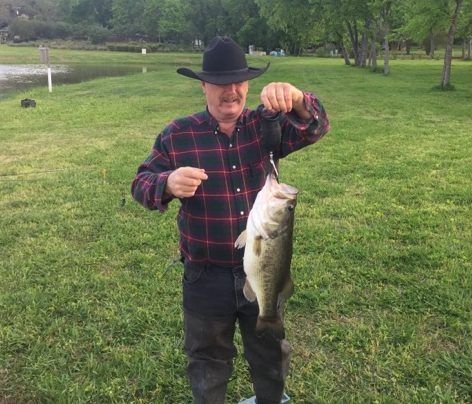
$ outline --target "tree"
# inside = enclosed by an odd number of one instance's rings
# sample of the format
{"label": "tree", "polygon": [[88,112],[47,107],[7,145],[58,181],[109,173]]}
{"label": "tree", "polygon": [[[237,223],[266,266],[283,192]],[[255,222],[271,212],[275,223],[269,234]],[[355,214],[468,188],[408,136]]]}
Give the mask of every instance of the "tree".
{"label": "tree", "polygon": [[146,31],[143,17],[145,14],[145,0],[113,0],[112,7],[112,14],[111,25],[116,33],[129,37],[133,37],[137,34],[144,35]]}
{"label": "tree", "polygon": [[186,17],[188,13],[188,3],[184,0],[163,0],[161,6],[159,24],[159,33],[164,39],[174,41],[181,41],[185,39],[189,39],[189,23]]}
{"label": "tree", "polygon": [[457,23],[462,5],[464,0],[454,0],[453,3],[454,8],[450,20],[450,26],[448,32],[445,54],[443,70],[440,85],[441,89],[447,89],[451,87],[450,82],[452,59],[452,52],[454,37],[457,27]]}
{"label": "tree", "polygon": [[112,0],[63,0],[63,5],[64,9],[67,9],[67,19],[72,22],[78,24],[84,24],[85,21],[88,24],[96,24],[104,27],[108,27],[111,25],[112,11]]}
{"label": "tree", "polygon": [[16,16],[14,10],[13,10],[10,2],[5,0],[0,0],[0,28],[2,28],[6,26],[13,21]]}
{"label": "tree", "polygon": [[225,11],[221,0],[188,0],[188,12],[187,17],[190,22],[190,33],[193,39],[203,40],[204,43],[208,43],[215,35],[232,35],[230,27],[230,17]]}
{"label": "tree", "polygon": [[378,37],[382,40],[384,52],[384,57],[383,74],[387,76],[390,72],[390,48],[389,37],[393,22],[394,4],[393,0],[372,0],[370,4],[371,10],[375,23],[376,30],[373,34],[372,52],[373,54],[372,58],[376,59],[376,47],[375,45],[376,37]]}
{"label": "tree", "polygon": [[425,40],[429,40],[425,52],[434,58],[436,45],[435,41],[436,37],[447,29],[449,12],[449,0],[418,0],[414,1],[408,0],[403,1],[405,16],[407,22],[403,28],[403,32],[414,40],[421,43]]}
{"label": "tree", "polygon": [[349,56],[349,52],[346,45],[348,41],[344,22],[340,15],[341,4],[342,0],[331,0],[327,1],[321,0],[310,0],[310,4],[315,8],[322,17],[321,23],[319,25],[321,28],[320,32],[321,40],[325,43],[333,43],[336,47],[340,49],[346,65],[350,65],[351,64]]}
{"label": "tree", "polygon": [[260,15],[265,18],[269,27],[282,31],[284,35],[282,45],[293,55],[300,55],[307,46],[317,41],[321,35],[318,25],[321,20],[321,15],[309,2],[302,0],[294,0],[290,1],[284,0],[255,0],[256,4],[260,7]]}
{"label": "tree", "polygon": [[229,30],[240,45],[247,49],[249,45],[254,45],[259,48],[270,49],[280,46],[281,31],[268,26],[266,19],[261,16],[259,7],[254,0],[222,0],[222,5],[227,15],[232,16],[229,20]]}
{"label": "tree", "polygon": [[472,0],[465,0],[462,7],[457,29],[457,36],[461,38],[463,43],[462,50],[462,58],[465,60],[472,60]]}
{"label": "tree", "polygon": [[343,21],[347,31],[351,43],[351,47],[354,57],[355,66],[365,66],[366,46],[365,38],[366,32],[359,27],[364,26],[364,29],[369,26],[370,12],[365,2],[360,0],[341,0],[339,10],[338,9],[339,16]]}

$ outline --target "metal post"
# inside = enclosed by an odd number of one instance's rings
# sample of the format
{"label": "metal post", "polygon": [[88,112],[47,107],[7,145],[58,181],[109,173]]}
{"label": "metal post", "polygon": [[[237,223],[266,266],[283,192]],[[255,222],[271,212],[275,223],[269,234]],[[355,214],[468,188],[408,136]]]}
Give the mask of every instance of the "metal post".
{"label": "metal post", "polygon": [[43,63],[47,65],[48,83],[48,87],[50,94],[52,91],[52,71],[50,66],[49,55],[49,48],[40,45],[39,49],[40,55],[40,59],[41,63]]}

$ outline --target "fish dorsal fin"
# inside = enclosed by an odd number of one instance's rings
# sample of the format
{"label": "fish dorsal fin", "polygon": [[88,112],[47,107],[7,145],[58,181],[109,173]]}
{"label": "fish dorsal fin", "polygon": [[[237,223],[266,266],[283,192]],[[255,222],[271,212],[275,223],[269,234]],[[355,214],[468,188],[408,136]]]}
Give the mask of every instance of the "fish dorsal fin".
{"label": "fish dorsal fin", "polygon": [[246,298],[249,302],[254,302],[256,299],[256,295],[251,286],[247,278],[243,289],[243,293]]}
{"label": "fish dorsal fin", "polygon": [[235,242],[235,247],[239,249],[243,248],[246,244],[247,238],[247,232],[245,229],[239,236]]}

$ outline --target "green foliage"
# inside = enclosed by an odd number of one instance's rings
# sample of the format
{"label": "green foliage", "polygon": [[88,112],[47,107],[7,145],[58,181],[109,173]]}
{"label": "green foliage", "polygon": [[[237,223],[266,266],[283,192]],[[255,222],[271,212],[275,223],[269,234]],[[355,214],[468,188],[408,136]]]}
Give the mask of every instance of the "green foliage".
{"label": "green foliage", "polygon": [[88,30],[88,37],[92,44],[98,44],[105,43],[105,42],[110,35],[110,31],[102,26],[100,25],[93,25],[88,27],[87,32]]}
{"label": "green foliage", "polygon": [[[194,40],[202,40],[205,44],[216,35],[228,35],[234,37],[245,49],[249,45],[268,50],[282,47],[293,55],[303,54],[305,49],[333,44],[340,50],[344,47],[350,55],[355,57],[357,65],[363,65],[367,51],[361,40],[372,39],[380,45],[385,37],[398,43],[412,41],[428,48],[435,45],[430,43],[430,38],[444,41],[450,19],[451,0],[418,1],[408,0],[325,0],[162,0],[20,0],[14,4],[27,19],[41,21],[41,23],[21,23],[15,30],[21,30],[25,38],[82,38],[93,37],[93,42],[102,42],[107,35],[100,27],[107,28],[116,40],[135,40],[140,39],[158,42],[192,44]],[[465,39],[471,36],[471,0],[465,0],[458,24],[458,36]],[[0,3],[0,26],[15,21],[16,15],[12,5]],[[33,24],[47,24],[47,29],[38,29]],[[85,34],[80,26],[90,28],[91,34]]]}
{"label": "green foliage", "polygon": [[467,0],[469,1],[464,1],[463,5],[459,19],[457,29],[459,37],[468,39],[472,39],[472,0]]}
{"label": "green foliage", "polygon": [[18,36],[22,41],[40,38],[53,38],[59,35],[68,35],[69,30],[66,24],[47,22],[41,20],[31,19],[33,20],[23,19],[15,19],[10,25],[10,32],[11,36]]}
{"label": "green foliage", "polygon": [[144,33],[142,22],[143,17],[145,14],[145,4],[144,0],[114,0],[112,6],[113,17],[111,22],[115,32],[118,32],[130,36],[137,33],[142,34]]}
{"label": "green foliage", "polygon": [[321,17],[313,7],[307,1],[299,0],[289,2],[282,0],[255,0],[260,8],[261,15],[266,18],[269,26],[276,28],[284,33],[281,45],[287,49],[293,55],[300,55],[307,46],[314,43],[319,34],[316,30],[316,23]]}
{"label": "green foliage", "polygon": [[407,17],[407,23],[404,27],[404,32],[415,40],[420,42],[426,39],[431,35],[436,35],[439,33],[445,32],[448,27],[449,7],[448,1],[440,0],[420,0],[422,1],[408,2]]}

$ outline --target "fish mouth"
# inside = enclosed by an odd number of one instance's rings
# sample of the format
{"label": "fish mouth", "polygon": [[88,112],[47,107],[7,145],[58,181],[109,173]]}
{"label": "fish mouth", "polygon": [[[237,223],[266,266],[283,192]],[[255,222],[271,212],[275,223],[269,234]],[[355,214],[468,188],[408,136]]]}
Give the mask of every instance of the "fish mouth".
{"label": "fish mouth", "polygon": [[267,181],[269,184],[271,191],[273,195],[280,198],[295,199],[300,190],[288,184],[282,183],[278,183],[274,173],[270,173],[267,178]]}
{"label": "fish mouth", "polygon": [[294,196],[298,194],[299,192],[300,191],[296,188],[290,185],[282,183],[283,184],[280,184],[282,192],[285,194]]}

